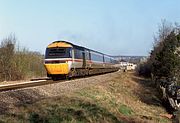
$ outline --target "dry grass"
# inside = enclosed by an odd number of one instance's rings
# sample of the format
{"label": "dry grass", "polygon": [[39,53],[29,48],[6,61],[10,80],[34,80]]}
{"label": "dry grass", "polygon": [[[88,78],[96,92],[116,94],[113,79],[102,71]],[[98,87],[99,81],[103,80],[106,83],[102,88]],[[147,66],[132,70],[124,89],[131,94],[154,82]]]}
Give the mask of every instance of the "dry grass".
{"label": "dry grass", "polygon": [[134,73],[115,73],[111,78],[98,84],[78,90],[76,90],[70,93],[42,100],[32,104],[24,104],[20,106],[15,112],[8,113],[4,115],[0,115],[0,122],[29,122],[34,123],[39,122],[50,123],[67,122],[71,123],[88,122],[95,123],[93,122],[106,123],[118,123],[122,122],[147,123],[151,122],[154,123],[158,122],[167,123],[172,121],[160,116],[160,114],[165,114],[167,113],[161,105],[156,89],[152,85],[150,80],[136,76]]}
{"label": "dry grass", "polygon": [[108,82],[102,84],[95,87],[92,87],[88,89],[84,89],[84,90],[79,92],[79,96],[80,95],[86,98],[94,100],[97,104],[107,108],[110,111],[114,113],[121,118],[121,119],[125,117],[126,121],[131,122],[132,120],[135,122],[170,122],[169,120],[164,118],[159,115],[161,114],[165,114],[167,113],[163,107],[161,106],[161,102],[159,99],[157,91],[153,86],[150,80],[136,76],[134,73],[122,73],[124,74],[117,77]]}

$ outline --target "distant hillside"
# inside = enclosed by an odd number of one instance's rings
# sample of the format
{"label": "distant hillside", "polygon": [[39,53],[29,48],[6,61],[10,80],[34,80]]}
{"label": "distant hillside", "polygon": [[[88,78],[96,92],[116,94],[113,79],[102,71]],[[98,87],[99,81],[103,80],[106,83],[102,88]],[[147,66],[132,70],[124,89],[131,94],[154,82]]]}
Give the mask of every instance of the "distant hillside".
{"label": "distant hillside", "polygon": [[146,61],[147,57],[148,56],[114,56],[115,59],[119,61],[121,61],[121,60],[133,63],[139,63],[145,61]]}

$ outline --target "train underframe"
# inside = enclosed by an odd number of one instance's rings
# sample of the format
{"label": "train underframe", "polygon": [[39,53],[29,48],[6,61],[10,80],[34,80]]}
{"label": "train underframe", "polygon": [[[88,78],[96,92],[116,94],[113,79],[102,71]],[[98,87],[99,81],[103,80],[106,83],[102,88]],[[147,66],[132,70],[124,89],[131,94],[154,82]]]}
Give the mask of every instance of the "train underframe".
{"label": "train underframe", "polygon": [[113,72],[117,71],[119,69],[115,68],[75,68],[77,69],[72,68],[68,74],[48,74],[47,72],[47,76],[52,78],[52,80],[68,79],[75,77],[79,77],[88,76],[102,74]]}

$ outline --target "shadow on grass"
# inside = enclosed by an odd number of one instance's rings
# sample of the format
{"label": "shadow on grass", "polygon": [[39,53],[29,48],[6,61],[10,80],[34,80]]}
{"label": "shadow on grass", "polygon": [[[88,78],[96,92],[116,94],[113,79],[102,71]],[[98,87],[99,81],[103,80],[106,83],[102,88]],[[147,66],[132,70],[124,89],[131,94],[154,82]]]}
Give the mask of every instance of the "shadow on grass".
{"label": "shadow on grass", "polygon": [[162,106],[164,107],[166,111],[170,114],[172,114],[176,117],[173,117],[173,123],[175,122],[180,123],[174,120],[176,120],[180,117],[179,112],[174,110],[170,105],[169,101],[167,100],[162,99],[162,94],[156,87],[150,79],[137,77],[135,77],[137,76],[133,77],[133,81],[134,80],[142,86],[142,88],[137,91],[136,92],[136,93],[139,97],[141,101],[149,105]]}
{"label": "shadow on grass", "polygon": [[161,97],[159,92],[156,88],[155,86],[150,79],[147,78],[137,77],[137,75],[133,76],[132,79],[140,85],[141,85],[139,89],[137,90],[135,90],[135,94],[139,97],[141,101],[149,105],[161,106],[162,104],[161,99],[160,101],[160,97]]}
{"label": "shadow on grass", "polygon": [[[26,90],[23,90],[11,91],[3,93],[0,94],[1,99],[0,104],[0,115],[9,114],[11,110],[15,110],[11,108],[17,108],[17,109],[22,106],[26,106],[27,104],[31,104],[44,98],[44,96],[39,94],[38,92],[30,89]],[[3,101],[7,100],[6,101],[6,102]]]}

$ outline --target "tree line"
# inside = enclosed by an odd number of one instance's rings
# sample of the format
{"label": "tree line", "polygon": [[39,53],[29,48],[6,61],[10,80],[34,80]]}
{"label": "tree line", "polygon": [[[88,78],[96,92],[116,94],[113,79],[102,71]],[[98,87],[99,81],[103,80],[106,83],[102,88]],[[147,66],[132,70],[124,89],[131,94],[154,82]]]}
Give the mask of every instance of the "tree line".
{"label": "tree line", "polygon": [[16,36],[11,34],[11,35],[1,41],[0,48],[0,81],[10,81],[26,79],[30,78],[35,77],[45,76],[45,71],[43,65],[43,60],[44,56],[40,53],[38,52],[34,52],[30,51],[25,48],[20,48],[20,46],[16,44],[17,42]]}
{"label": "tree line", "polygon": [[168,21],[163,20],[160,26],[157,34],[154,38],[154,44],[153,48],[150,53],[150,55],[146,63],[140,64],[140,66],[138,70],[139,74],[146,76],[152,76],[159,79],[163,77],[169,78],[173,78],[173,77],[177,78],[177,82],[178,81],[180,80],[180,27],[177,23],[173,24],[166,22]]}

